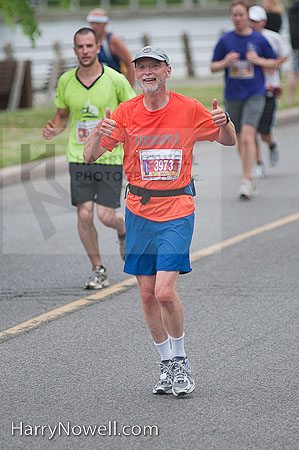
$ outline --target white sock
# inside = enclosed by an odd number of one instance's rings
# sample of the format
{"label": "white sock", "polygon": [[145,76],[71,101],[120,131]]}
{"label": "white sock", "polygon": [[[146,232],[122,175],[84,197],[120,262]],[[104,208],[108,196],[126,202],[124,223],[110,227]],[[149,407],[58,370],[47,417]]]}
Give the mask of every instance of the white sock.
{"label": "white sock", "polygon": [[161,343],[154,343],[155,346],[159,352],[161,359],[161,361],[171,360],[172,358],[172,353],[171,351],[170,340],[168,336],[167,340]]}
{"label": "white sock", "polygon": [[186,357],[186,354],[184,348],[184,339],[185,333],[183,333],[183,335],[181,337],[177,338],[173,338],[173,337],[169,335],[172,351],[172,359],[175,357],[182,357],[182,358]]}

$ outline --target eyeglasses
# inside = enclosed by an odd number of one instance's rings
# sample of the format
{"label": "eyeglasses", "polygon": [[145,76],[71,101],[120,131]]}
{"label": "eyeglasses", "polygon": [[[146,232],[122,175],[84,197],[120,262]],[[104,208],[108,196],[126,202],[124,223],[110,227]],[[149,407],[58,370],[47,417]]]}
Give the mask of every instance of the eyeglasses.
{"label": "eyeglasses", "polygon": [[155,71],[161,68],[161,63],[160,63],[156,62],[158,63],[141,64],[136,64],[136,70],[141,71],[143,71],[148,68],[151,70]]}

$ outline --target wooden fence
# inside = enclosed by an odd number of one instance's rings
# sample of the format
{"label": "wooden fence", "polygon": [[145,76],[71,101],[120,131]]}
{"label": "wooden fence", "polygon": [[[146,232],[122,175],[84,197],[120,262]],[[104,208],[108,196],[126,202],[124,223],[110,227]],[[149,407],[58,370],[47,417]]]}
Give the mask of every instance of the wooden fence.
{"label": "wooden fence", "polygon": [[[208,33],[184,33],[173,36],[153,36],[145,34],[137,38],[129,38],[125,39],[125,43],[133,55],[142,47],[149,44],[156,45],[166,49],[171,61],[173,80],[199,78],[206,78],[211,76],[209,68],[214,45],[219,37],[219,30],[216,32],[212,30]],[[59,76],[64,72],[77,66],[77,60],[74,54],[72,44],[61,45],[58,41],[50,45],[40,45],[33,49],[26,47],[16,46],[14,49],[11,44],[7,44],[2,49],[2,59],[0,53],[0,59],[9,60],[26,60],[30,59],[31,63],[32,81],[32,89],[34,93],[44,92],[49,102],[53,100]],[[221,80],[222,74],[220,73],[212,76]],[[284,72],[289,66],[288,61],[283,68]]]}
{"label": "wooden fence", "polygon": [[[209,66],[212,49],[217,37],[214,33],[191,35],[183,33],[175,36],[152,36],[145,34],[138,38],[126,39],[125,42],[132,54],[133,54],[142,47],[149,44],[156,45],[166,48],[169,54],[173,71],[173,78],[190,78],[210,75]],[[53,98],[59,76],[65,71],[77,66],[77,60],[73,51],[72,44],[62,45],[58,42],[55,42],[51,45],[41,45],[33,49],[19,46],[14,47],[8,42],[2,49],[2,59],[7,60],[16,60],[29,59],[30,54],[32,70],[32,87],[34,92],[38,92],[43,91],[49,93],[49,99]]]}

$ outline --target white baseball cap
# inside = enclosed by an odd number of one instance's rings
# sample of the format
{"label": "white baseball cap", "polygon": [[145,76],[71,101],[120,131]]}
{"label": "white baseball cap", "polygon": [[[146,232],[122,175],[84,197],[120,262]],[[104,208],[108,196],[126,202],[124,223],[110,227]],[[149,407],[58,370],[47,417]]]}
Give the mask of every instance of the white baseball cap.
{"label": "white baseball cap", "polygon": [[267,21],[267,17],[266,12],[261,6],[254,6],[249,8],[249,19],[256,22],[264,20]]}

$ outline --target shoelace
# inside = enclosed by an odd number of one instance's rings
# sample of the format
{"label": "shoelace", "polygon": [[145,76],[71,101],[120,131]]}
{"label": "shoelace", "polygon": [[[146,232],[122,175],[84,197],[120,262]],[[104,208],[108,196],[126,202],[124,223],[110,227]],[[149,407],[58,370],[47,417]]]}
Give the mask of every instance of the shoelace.
{"label": "shoelace", "polygon": [[173,376],[174,376],[179,379],[183,379],[186,375],[189,376],[191,376],[191,370],[182,363],[178,361],[174,361],[172,364]]}
{"label": "shoelace", "polygon": [[164,380],[168,375],[171,379],[172,377],[172,367],[173,363],[165,364],[163,362],[159,362],[161,373],[160,378],[162,375]]}
{"label": "shoelace", "polygon": [[99,270],[94,270],[91,274],[89,278],[90,281],[97,279],[101,281],[102,281],[104,274],[104,273],[103,269],[97,269]]}

